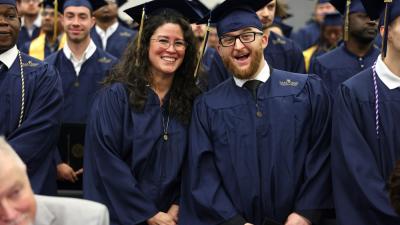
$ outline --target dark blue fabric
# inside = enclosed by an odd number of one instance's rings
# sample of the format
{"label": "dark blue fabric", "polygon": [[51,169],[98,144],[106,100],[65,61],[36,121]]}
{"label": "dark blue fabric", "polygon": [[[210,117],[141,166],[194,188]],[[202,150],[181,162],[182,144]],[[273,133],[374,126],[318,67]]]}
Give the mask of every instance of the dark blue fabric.
{"label": "dark blue fabric", "polygon": [[0,4],[7,4],[11,5],[16,6],[16,0],[0,0]]}
{"label": "dark blue fabric", "polygon": [[0,74],[0,135],[4,135],[11,145],[22,159],[27,166],[28,174],[34,193],[48,195],[56,195],[56,169],[53,159],[56,147],[60,127],[62,106],[62,94],[61,80],[58,74],[54,68],[22,53],[22,59],[25,64],[24,68],[25,86],[25,104],[24,117],[22,125],[18,127],[21,105],[21,83],[19,59],[17,59],[9,70]]}
{"label": "dark blue fabric", "polygon": [[[107,46],[105,50],[105,51],[109,53],[118,59],[120,59],[129,43],[134,39],[137,32],[127,28],[119,24],[117,30],[108,38],[107,42]],[[91,37],[94,42],[98,48],[104,49],[102,42],[102,41],[95,28],[92,28],[91,33]]]}
{"label": "dark blue fabric", "polygon": [[[97,48],[94,54],[86,61],[83,64],[80,71],[79,76],[77,76],[72,62],[66,57],[62,49],[46,58],[45,61],[54,66],[59,71],[62,81],[64,96],[64,101],[62,121],[64,123],[85,123],[95,94],[101,87],[101,83],[116,62],[115,58],[109,54]],[[74,84],[79,81],[79,85],[77,88]]]}
{"label": "dark blue fabric", "polygon": [[34,27],[34,29],[32,35],[33,36],[29,36],[29,34],[27,28],[23,26],[21,26],[21,28],[19,32],[17,43],[17,47],[22,49],[25,44],[26,43],[31,41],[36,38],[40,35],[40,27]]}
{"label": "dark blue fabric", "polygon": [[[199,225],[221,224],[238,215],[250,223],[260,225],[265,217],[284,223],[288,215],[294,211],[327,209],[332,207],[331,196],[329,153],[331,123],[330,112],[331,99],[321,80],[315,76],[291,73],[274,69],[269,80],[258,88],[257,106],[248,89],[237,87],[232,78],[225,81],[214,89],[204,94],[196,101],[190,128],[188,160],[182,176],[183,180],[179,224]],[[263,113],[261,118],[256,116],[257,107]]]}
{"label": "dark blue fabric", "polygon": [[372,224],[377,225],[400,225],[400,218],[394,211],[389,201],[387,183],[396,161],[400,159],[400,121],[398,117],[400,113],[400,88],[390,90],[377,78],[379,94],[380,135],[377,139],[375,124],[374,91],[372,75],[372,69],[369,68],[341,84],[336,94],[333,110],[332,158],[332,167],[334,198],[338,225],[343,225],[347,224],[358,225]]}
{"label": "dark blue fabric", "polygon": [[[262,24],[256,13],[253,10],[245,8],[241,8],[239,9],[234,9],[230,11],[223,13],[227,13],[227,14],[221,17],[217,22],[217,32],[219,37],[227,33],[239,30],[248,27],[253,27],[259,29],[261,32],[262,28]],[[213,16],[212,12],[211,14],[211,18]]]}
{"label": "dark blue fabric", "polygon": [[313,21],[309,23],[305,26],[306,27],[301,28],[296,32],[292,33],[292,34],[291,38],[298,44],[299,44],[302,50],[305,50],[317,43],[318,40],[320,36],[320,24],[314,21]]}
{"label": "dark blue fabric", "polygon": [[335,49],[321,56],[316,58],[313,63],[312,68],[310,65],[310,73],[316,74],[320,76],[325,83],[332,94],[333,94],[342,82],[346,80],[365,69],[373,65],[381,51],[374,46],[372,46],[369,52],[363,57],[359,57],[349,52],[344,43]]}
{"label": "dark blue fabric", "polygon": [[[268,44],[264,51],[264,57],[268,63],[272,68],[292,72],[305,73],[305,67],[304,58],[302,52],[298,46],[292,40],[278,35],[272,32],[270,32]],[[226,69],[220,56],[216,51],[214,56],[211,60],[208,70],[208,88],[209,90],[216,86],[220,83],[232,76],[228,70]]]}
{"label": "dark blue fabric", "polygon": [[166,106],[161,107],[157,95],[148,87],[148,98],[143,112],[134,111],[128,102],[127,89],[121,84],[117,83],[102,90],[95,100],[89,117],[86,131],[84,165],[84,198],[100,202],[106,205],[110,212],[111,224],[115,225],[136,224],[147,224],[145,221],[160,211],[166,212],[172,204],[178,201],[180,190],[180,172],[187,146],[187,127],[183,125],[174,118],[170,118],[168,126],[169,141],[164,141],[162,137],[163,131],[162,114],[166,119],[165,110]]}

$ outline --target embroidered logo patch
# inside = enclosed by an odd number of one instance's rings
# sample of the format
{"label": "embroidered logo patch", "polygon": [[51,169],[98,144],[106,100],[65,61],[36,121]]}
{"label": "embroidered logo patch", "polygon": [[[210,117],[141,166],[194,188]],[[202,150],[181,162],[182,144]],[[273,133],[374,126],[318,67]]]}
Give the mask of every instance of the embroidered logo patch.
{"label": "embroidered logo patch", "polygon": [[98,62],[103,63],[109,63],[113,60],[112,59],[105,57],[103,57],[99,59],[98,58]]}
{"label": "embroidered logo patch", "polygon": [[34,63],[30,60],[26,63],[22,63],[22,66],[25,67],[35,67],[39,65],[38,63]]}
{"label": "embroidered logo patch", "polygon": [[127,32],[121,32],[118,34],[122,37],[131,37],[132,36],[131,33]]}
{"label": "embroidered logo patch", "polygon": [[284,81],[279,81],[280,85],[283,86],[290,86],[295,87],[297,86],[299,82],[290,80],[291,79],[288,79]]}

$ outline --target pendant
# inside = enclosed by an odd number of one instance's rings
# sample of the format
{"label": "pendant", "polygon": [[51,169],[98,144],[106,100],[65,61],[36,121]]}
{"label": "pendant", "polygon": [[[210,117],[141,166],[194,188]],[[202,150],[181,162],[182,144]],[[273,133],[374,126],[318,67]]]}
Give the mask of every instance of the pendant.
{"label": "pendant", "polygon": [[261,111],[257,111],[256,114],[257,117],[260,118],[263,116],[263,115]]}
{"label": "pendant", "polygon": [[75,81],[74,83],[74,87],[79,87],[80,86],[79,81]]}
{"label": "pendant", "polygon": [[166,133],[164,133],[163,136],[164,141],[167,141],[168,139],[168,134]]}

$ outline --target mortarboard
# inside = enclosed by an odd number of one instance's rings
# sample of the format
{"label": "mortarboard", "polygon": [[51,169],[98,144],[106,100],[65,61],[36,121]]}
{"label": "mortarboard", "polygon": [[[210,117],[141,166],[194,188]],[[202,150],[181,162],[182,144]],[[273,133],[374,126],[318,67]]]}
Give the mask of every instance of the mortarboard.
{"label": "mortarboard", "polygon": [[199,0],[187,0],[188,4],[190,4],[201,16],[202,17],[203,17],[209,13],[210,11],[210,9],[206,6]]}
{"label": "mortarboard", "polygon": [[317,0],[317,4],[321,4],[328,3],[331,1],[329,0]]}
{"label": "mortarboard", "polygon": [[16,0],[0,0],[0,4],[6,4],[16,6]]}
{"label": "mortarboard", "polygon": [[65,8],[66,8],[70,6],[80,6],[87,7],[92,13],[103,6],[107,5],[107,2],[103,0],[58,0],[58,10],[59,12],[63,12]]}
{"label": "mortarboard", "polygon": [[189,23],[194,23],[200,20],[202,17],[199,10],[194,7],[188,0],[176,0],[172,1],[168,0],[153,0],[127,9],[123,12],[125,12],[135,21],[141,24],[143,11],[145,11],[145,19],[151,16],[159,13],[163,10],[167,9],[176,11],[180,13]]}
{"label": "mortarboard", "polygon": [[325,14],[323,23],[322,24],[322,25],[329,26],[339,26],[343,25],[343,19],[341,14],[336,12],[337,13],[331,13]]}
{"label": "mortarboard", "polygon": [[206,17],[201,20],[203,22],[209,20],[210,23],[217,23],[217,28],[218,36],[221,36],[225,33],[230,32],[241,29],[245,27],[254,27],[262,30],[262,24],[257,15],[256,11],[260,9],[270,2],[272,0],[254,0],[250,1],[240,0],[226,0],[214,8]]}

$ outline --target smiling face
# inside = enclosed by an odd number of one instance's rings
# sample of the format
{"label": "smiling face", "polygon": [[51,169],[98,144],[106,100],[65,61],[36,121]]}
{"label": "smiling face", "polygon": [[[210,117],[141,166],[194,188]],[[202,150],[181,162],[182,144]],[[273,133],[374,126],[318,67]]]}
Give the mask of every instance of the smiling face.
{"label": "smiling face", "polygon": [[8,50],[14,46],[16,44],[20,27],[20,23],[18,17],[17,11],[15,7],[11,5],[5,4],[0,4],[0,53],[2,53]]}
{"label": "smiling face", "polygon": [[76,43],[80,43],[89,39],[90,29],[95,25],[95,19],[91,16],[91,12],[87,7],[81,6],[70,6],[64,9],[64,15],[62,20],[64,31],[66,32],[68,40]]}
{"label": "smiling face", "polygon": [[[182,29],[178,24],[166,23],[156,29],[152,36],[151,36],[148,56],[151,64],[151,74],[154,76],[172,76],[182,63],[185,55],[185,48],[181,48],[180,44],[185,43]],[[166,44],[167,41],[170,44]],[[167,47],[165,46],[170,45]]]}
{"label": "smiling face", "polygon": [[[258,73],[262,69],[264,65],[264,61],[263,50],[267,45],[268,41],[268,37],[265,34],[261,35],[255,35],[255,38],[253,42],[246,43],[242,43],[237,37],[233,46],[225,47],[220,44],[218,47],[218,51],[224,63],[228,70],[232,72],[234,76],[240,79],[249,79]],[[243,34],[243,33],[252,32],[261,33],[257,28],[246,28],[237,31],[231,32],[224,34],[221,38],[225,36],[231,36],[231,37]]]}

